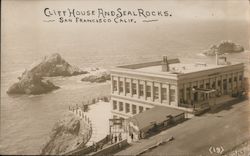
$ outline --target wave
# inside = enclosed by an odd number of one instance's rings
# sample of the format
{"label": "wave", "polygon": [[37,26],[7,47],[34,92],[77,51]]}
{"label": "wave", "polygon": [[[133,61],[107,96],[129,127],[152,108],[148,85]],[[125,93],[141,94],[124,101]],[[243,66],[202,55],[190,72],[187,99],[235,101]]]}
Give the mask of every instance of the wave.
{"label": "wave", "polygon": [[71,85],[62,85],[59,87],[63,90],[72,90],[81,89],[86,87],[86,85],[73,84]]}
{"label": "wave", "polygon": [[42,93],[44,94],[34,95],[28,95],[29,98],[40,97],[46,95],[46,93]]}
{"label": "wave", "polygon": [[195,55],[199,56],[206,57],[206,55],[202,53],[198,53]]}
{"label": "wave", "polygon": [[18,75],[18,76],[24,72],[24,70],[17,70],[15,71],[2,71],[1,76],[7,76],[14,75]]}

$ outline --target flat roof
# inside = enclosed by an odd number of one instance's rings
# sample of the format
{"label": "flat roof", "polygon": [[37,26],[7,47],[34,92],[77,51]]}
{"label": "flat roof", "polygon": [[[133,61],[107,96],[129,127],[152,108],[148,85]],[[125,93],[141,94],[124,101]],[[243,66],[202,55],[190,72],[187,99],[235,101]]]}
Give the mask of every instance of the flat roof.
{"label": "flat roof", "polygon": [[156,106],[152,108],[143,112],[133,116],[129,118],[129,120],[137,122],[136,124],[137,124],[139,129],[142,129],[148,126],[152,125],[152,123],[157,123],[157,124],[162,122],[168,119],[170,115],[173,117],[180,115],[184,113],[183,111],[168,107],[160,106]]}
{"label": "flat roof", "polygon": [[163,72],[162,70],[162,65],[152,66],[141,68],[136,69],[134,70],[146,72],[159,73],[166,73],[179,74],[183,74],[195,72],[200,71],[211,69],[214,69],[222,67],[228,65],[218,65],[214,64],[198,63],[176,63],[174,64],[169,64],[169,68],[170,68],[169,72]]}
{"label": "flat roof", "polygon": [[217,74],[222,71],[227,70],[235,69],[244,68],[244,64],[239,62],[221,62],[221,64],[216,66],[215,62],[211,64],[211,60],[207,61],[205,60],[195,59],[192,61],[186,61],[182,62],[177,58],[174,59],[168,59],[169,69],[169,71],[165,72],[166,71],[162,71],[162,68],[163,60],[160,60],[151,62],[147,62],[135,64],[124,65],[115,67],[111,71],[112,74],[120,74],[120,73],[136,75],[142,75],[150,78],[151,77],[162,79],[171,79],[175,80],[180,79],[184,79],[189,76],[192,76],[193,73],[198,73],[202,74],[199,76],[205,76],[213,74]]}

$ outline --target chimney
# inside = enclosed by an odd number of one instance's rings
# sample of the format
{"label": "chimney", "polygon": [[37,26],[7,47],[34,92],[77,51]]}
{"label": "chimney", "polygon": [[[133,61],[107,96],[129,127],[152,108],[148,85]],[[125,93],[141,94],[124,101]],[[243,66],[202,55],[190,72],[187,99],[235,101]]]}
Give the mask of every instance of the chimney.
{"label": "chimney", "polygon": [[219,65],[218,58],[218,52],[215,52],[216,56],[216,65]]}
{"label": "chimney", "polygon": [[162,72],[168,72],[169,70],[169,62],[168,64],[167,56],[163,56],[163,60],[161,64],[162,66]]}
{"label": "chimney", "polygon": [[219,57],[218,60],[218,65],[224,65],[228,64],[227,59],[226,57]]}

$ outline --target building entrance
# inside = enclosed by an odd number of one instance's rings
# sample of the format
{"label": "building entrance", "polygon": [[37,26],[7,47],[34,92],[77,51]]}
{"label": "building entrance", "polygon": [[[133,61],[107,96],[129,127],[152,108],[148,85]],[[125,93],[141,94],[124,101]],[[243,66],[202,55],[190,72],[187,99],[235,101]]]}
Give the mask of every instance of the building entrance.
{"label": "building entrance", "polygon": [[125,125],[125,119],[123,118],[112,118],[114,119],[109,119],[109,130],[111,139],[111,143],[115,143],[120,141],[124,139],[125,139],[126,132]]}

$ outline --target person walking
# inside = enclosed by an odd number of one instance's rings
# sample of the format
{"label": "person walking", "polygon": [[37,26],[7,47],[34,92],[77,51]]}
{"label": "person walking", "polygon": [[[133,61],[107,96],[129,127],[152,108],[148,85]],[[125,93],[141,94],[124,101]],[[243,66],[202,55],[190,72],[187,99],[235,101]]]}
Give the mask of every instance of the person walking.
{"label": "person walking", "polygon": [[117,141],[117,136],[115,136],[115,144]]}
{"label": "person walking", "polygon": [[93,142],[93,146],[95,153],[97,150],[97,146],[95,142]]}
{"label": "person walking", "polygon": [[134,137],[133,133],[132,132],[131,137],[132,142]]}
{"label": "person walking", "polygon": [[119,134],[119,141],[123,140],[122,139],[122,136],[120,132]]}
{"label": "person walking", "polygon": [[100,143],[100,149],[102,149],[104,145],[103,143]]}
{"label": "person walking", "polygon": [[110,135],[111,144],[113,144],[113,134]]}
{"label": "person walking", "polygon": [[108,134],[105,138],[106,143],[110,142],[109,141],[109,136]]}

